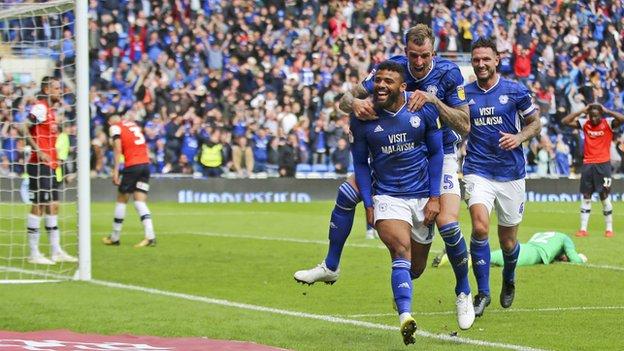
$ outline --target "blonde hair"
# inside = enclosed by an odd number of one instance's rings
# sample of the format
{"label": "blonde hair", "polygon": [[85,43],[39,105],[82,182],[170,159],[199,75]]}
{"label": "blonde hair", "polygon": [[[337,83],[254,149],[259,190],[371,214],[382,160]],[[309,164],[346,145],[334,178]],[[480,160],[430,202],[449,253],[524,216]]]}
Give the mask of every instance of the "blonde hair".
{"label": "blonde hair", "polygon": [[411,42],[417,45],[423,45],[426,39],[429,39],[432,45],[434,44],[434,37],[432,29],[428,26],[421,23],[414,26],[407,30],[404,37],[405,45]]}

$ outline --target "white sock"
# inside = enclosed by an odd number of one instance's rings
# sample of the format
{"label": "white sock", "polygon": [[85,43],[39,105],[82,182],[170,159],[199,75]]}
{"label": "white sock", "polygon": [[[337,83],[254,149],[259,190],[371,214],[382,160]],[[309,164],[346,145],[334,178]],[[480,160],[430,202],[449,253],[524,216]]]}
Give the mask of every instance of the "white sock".
{"label": "white sock", "polygon": [[609,197],[608,197],[604,200],[602,200],[603,210],[603,214],[605,219],[606,231],[613,231],[612,218],[612,213],[613,209],[611,201]]}
{"label": "white sock", "polygon": [[402,324],[406,318],[411,317],[411,313],[407,312],[404,312],[399,315],[400,324]]}
{"label": "white sock", "polygon": [[34,257],[40,255],[39,247],[39,239],[40,235],[39,230],[41,217],[32,214],[28,214],[27,221],[27,234],[29,243],[30,251],[30,255]]}
{"label": "white sock", "polygon": [[581,206],[581,230],[587,231],[587,228],[591,210],[591,199],[582,199]]}
{"label": "white sock", "polygon": [[126,204],[117,202],[115,208],[113,226],[113,230],[111,234],[111,241],[117,241],[119,240],[126,212]]}
{"label": "white sock", "polygon": [[150,240],[155,238],[155,234],[154,232],[153,225],[150,212],[145,202],[141,201],[135,201],[134,204],[136,210],[140,217],[142,223],[144,227],[145,237]]}
{"label": "white sock", "polygon": [[58,226],[58,215],[45,215],[45,226],[49,236],[49,240],[51,247],[51,253],[54,254],[61,252],[60,239],[60,234]]}

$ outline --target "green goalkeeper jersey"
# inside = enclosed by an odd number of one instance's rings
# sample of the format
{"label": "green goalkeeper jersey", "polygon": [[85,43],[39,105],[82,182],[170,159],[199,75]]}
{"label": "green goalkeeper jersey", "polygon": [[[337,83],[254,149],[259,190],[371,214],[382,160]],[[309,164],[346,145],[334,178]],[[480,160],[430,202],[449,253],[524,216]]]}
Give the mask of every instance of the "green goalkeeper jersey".
{"label": "green goalkeeper jersey", "polygon": [[[548,264],[554,261],[556,257],[565,253],[571,263],[581,263],[583,262],[576,251],[574,243],[566,234],[558,232],[541,232],[533,235],[527,243],[520,245],[520,251],[518,259],[517,266],[524,266],[537,264],[541,263]],[[502,250],[497,250],[491,253],[491,265],[503,266],[503,261]]]}

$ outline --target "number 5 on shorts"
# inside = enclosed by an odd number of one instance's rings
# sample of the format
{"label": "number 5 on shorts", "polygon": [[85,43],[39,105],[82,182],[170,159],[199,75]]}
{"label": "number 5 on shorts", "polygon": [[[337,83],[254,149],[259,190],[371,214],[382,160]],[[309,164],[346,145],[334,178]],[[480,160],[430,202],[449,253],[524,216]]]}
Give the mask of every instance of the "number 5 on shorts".
{"label": "number 5 on shorts", "polygon": [[453,176],[449,174],[444,174],[443,180],[444,184],[443,189],[447,190],[452,189],[454,185],[453,182]]}

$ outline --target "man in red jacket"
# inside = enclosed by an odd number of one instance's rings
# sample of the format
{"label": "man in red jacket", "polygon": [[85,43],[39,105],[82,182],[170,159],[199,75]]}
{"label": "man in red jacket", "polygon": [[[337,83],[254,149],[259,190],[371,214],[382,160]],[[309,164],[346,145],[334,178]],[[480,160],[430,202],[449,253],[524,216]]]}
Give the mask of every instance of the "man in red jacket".
{"label": "man in red jacket", "polygon": [[534,38],[528,49],[523,47],[521,44],[516,45],[513,50],[514,58],[514,72],[517,78],[521,82],[526,85],[526,81],[531,73],[531,61],[536,49],[537,45],[537,38]]}

